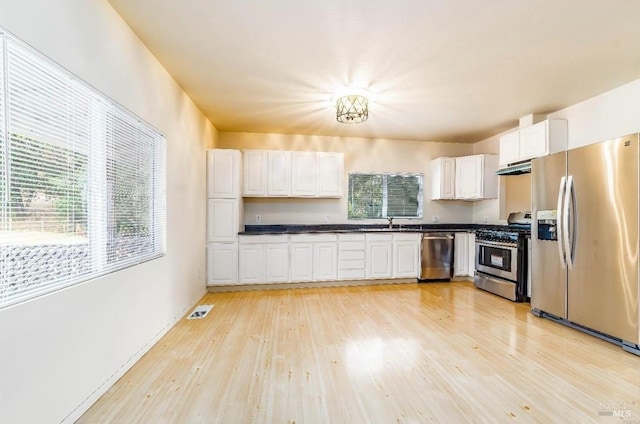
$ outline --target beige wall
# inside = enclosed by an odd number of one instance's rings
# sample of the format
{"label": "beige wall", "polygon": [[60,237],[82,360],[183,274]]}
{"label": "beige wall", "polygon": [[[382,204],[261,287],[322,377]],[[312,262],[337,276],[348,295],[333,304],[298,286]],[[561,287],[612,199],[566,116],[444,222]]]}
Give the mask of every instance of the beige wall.
{"label": "beige wall", "polygon": [[205,148],[215,145],[216,131],[144,45],[105,0],[23,0],[0,2],[0,26],[22,39],[159,129],[167,138],[167,254],[163,257],[104,276],[24,303],[0,310],[0,423],[47,423],[72,422],[103,393],[177,321],[205,292],[204,268],[205,258]]}
{"label": "beige wall", "polygon": [[[395,220],[400,223],[430,223],[434,215],[439,217],[440,222],[455,223],[471,222],[473,207],[473,202],[455,201],[430,201],[430,161],[435,158],[445,156],[461,156],[472,154],[473,146],[466,144],[428,142],[397,140],[331,137],[296,135],[220,132],[216,147],[220,148],[343,152],[345,156],[345,168],[344,183],[346,187],[349,172],[361,171],[382,172],[404,172],[425,173],[424,194],[424,215],[422,220]],[[293,198],[279,199],[245,199],[245,224],[255,224],[255,215],[261,215],[263,224],[320,224],[325,223],[325,216],[329,215],[332,223],[354,223],[347,220],[347,196],[340,199],[297,199]],[[387,220],[368,220],[359,222],[381,223]]]}

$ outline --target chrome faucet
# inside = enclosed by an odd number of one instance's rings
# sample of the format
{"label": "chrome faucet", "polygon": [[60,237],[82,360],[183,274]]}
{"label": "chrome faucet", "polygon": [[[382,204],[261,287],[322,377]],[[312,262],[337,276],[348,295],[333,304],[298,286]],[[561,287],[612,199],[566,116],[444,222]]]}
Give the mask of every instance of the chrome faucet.
{"label": "chrome faucet", "polygon": [[389,223],[389,224],[388,228],[391,229],[393,228],[393,219],[395,218],[391,217],[388,217],[387,219]]}

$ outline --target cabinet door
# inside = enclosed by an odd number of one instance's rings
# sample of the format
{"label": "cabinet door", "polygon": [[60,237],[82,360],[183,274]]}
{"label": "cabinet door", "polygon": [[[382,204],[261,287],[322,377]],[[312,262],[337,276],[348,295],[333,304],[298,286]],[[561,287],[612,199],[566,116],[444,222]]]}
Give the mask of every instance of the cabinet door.
{"label": "cabinet door", "polygon": [[548,121],[543,121],[520,130],[520,159],[523,160],[547,155],[549,151],[548,136]]}
{"label": "cabinet door", "polygon": [[265,257],[265,282],[289,282],[289,247],[288,243],[269,243],[264,245]]}
{"label": "cabinet door", "polygon": [[291,152],[285,151],[269,151],[267,154],[267,196],[289,196],[291,192]]}
{"label": "cabinet door", "polygon": [[371,279],[391,278],[392,274],[392,242],[378,241],[373,241],[371,242],[367,242],[367,261],[366,278]]}
{"label": "cabinet door", "polygon": [[207,285],[220,285],[237,284],[237,279],[238,260],[237,255],[237,243],[212,243],[207,246]]}
{"label": "cabinet door", "polygon": [[471,233],[469,235],[469,245],[468,262],[469,260],[468,275],[472,277],[473,277],[475,272],[476,256],[475,234]]}
{"label": "cabinet door", "polygon": [[234,199],[209,199],[207,210],[207,242],[232,242],[237,240],[238,226],[238,200]]}
{"label": "cabinet door", "polygon": [[483,197],[482,189],[483,185],[483,155],[456,157],[456,175],[455,184],[456,198],[461,199],[478,199]]}
{"label": "cabinet door", "polygon": [[264,282],[264,244],[239,244],[239,283],[245,283],[258,284]]}
{"label": "cabinet door", "polygon": [[431,196],[432,200],[451,199],[455,198],[455,158],[440,157],[431,161]]}
{"label": "cabinet door", "polygon": [[419,274],[419,243],[410,241],[400,241],[394,242],[393,249],[394,247],[393,258],[393,278],[417,278]]}
{"label": "cabinet door", "polygon": [[343,197],[343,192],[344,155],[341,153],[332,153],[320,152],[318,155],[318,188],[317,192],[319,197]]}
{"label": "cabinet door", "polygon": [[520,161],[520,134],[518,130],[500,137],[499,150],[499,165],[504,166],[516,162]]}
{"label": "cabinet door", "polygon": [[294,282],[313,281],[313,243],[290,243],[290,281]]}
{"label": "cabinet door", "polygon": [[454,276],[467,276],[469,272],[469,233],[454,233]]}
{"label": "cabinet door", "polygon": [[314,243],[313,260],[313,277],[314,281],[329,281],[337,279],[337,243],[333,242],[322,242],[320,243]]}
{"label": "cabinet door", "polygon": [[240,152],[236,150],[222,149],[207,150],[207,184],[208,198],[239,198],[240,162]]}
{"label": "cabinet door", "polygon": [[267,158],[266,151],[252,150],[247,150],[243,152],[244,159],[243,162],[243,195],[248,197],[255,196],[264,196],[266,193],[267,169]]}
{"label": "cabinet door", "polygon": [[291,195],[300,197],[313,196],[317,196],[317,186],[318,182],[317,175],[317,160],[318,154],[315,152],[292,152],[291,161],[292,166],[291,187]]}

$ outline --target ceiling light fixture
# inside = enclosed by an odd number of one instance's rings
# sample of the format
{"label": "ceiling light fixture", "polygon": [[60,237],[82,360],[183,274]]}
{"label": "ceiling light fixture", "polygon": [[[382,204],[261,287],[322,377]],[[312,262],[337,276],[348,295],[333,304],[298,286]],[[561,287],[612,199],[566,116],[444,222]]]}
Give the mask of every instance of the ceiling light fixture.
{"label": "ceiling light fixture", "polygon": [[366,97],[359,95],[347,95],[336,100],[336,118],[338,122],[351,124],[365,122],[368,118],[368,100]]}

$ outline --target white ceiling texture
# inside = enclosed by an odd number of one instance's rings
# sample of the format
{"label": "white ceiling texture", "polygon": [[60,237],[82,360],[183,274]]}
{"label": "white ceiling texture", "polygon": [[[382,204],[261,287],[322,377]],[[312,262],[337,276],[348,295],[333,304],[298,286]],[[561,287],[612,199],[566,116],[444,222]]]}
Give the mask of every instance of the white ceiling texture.
{"label": "white ceiling texture", "polygon": [[[640,0],[225,0],[109,0],[112,5],[219,130],[460,142],[474,142],[516,126],[519,117],[532,113],[549,113],[640,78]],[[335,95],[361,91],[371,99],[369,120],[361,124],[339,124],[335,117]]]}

